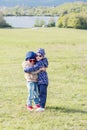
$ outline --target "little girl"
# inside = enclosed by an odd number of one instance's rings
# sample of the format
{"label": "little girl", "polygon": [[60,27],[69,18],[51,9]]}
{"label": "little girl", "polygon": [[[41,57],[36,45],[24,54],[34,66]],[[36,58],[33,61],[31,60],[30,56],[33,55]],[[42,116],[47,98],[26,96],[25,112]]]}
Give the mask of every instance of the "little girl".
{"label": "little girl", "polygon": [[[26,73],[25,71],[25,75],[24,75],[26,80],[27,80],[28,95],[27,102],[27,108],[29,111],[33,111],[32,103],[34,99],[35,107],[38,108],[40,107],[39,102],[38,94],[37,79],[38,78],[37,73],[41,71],[39,70],[31,73]],[[25,60],[22,64],[23,69],[25,69],[29,67],[31,67],[35,64],[36,60],[36,54],[33,52],[31,51],[27,53],[26,56]]]}

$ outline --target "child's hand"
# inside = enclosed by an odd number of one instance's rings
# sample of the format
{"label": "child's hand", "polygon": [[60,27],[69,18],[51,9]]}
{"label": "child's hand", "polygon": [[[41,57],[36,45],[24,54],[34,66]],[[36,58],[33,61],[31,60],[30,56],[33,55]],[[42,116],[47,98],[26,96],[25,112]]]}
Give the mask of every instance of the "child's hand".
{"label": "child's hand", "polygon": [[22,64],[22,67],[25,68],[27,67],[29,63],[26,61],[25,60]]}
{"label": "child's hand", "polygon": [[40,68],[40,71],[46,71],[46,69],[47,68],[44,67]]}
{"label": "child's hand", "polygon": [[23,69],[25,66],[25,62],[23,62],[22,65]]}

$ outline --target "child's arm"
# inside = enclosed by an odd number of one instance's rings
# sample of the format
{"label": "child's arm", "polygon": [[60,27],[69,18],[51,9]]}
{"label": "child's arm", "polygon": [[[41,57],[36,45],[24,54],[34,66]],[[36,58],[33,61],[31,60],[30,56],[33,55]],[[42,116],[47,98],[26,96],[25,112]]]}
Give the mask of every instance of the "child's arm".
{"label": "child's arm", "polygon": [[46,57],[43,59],[44,64],[44,68],[45,66],[47,69],[48,65],[48,59]]}
{"label": "child's arm", "polygon": [[40,71],[46,71],[46,67],[42,67],[41,69],[40,67]]}
{"label": "child's arm", "polygon": [[[25,60],[22,64],[23,70],[24,70],[29,67],[29,63],[26,61]],[[28,73],[30,74],[29,71]],[[25,71],[25,73],[26,73],[26,72]]]}
{"label": "child's arm", "polygon": [[23,69],[25,69],[26,65],[24,60],[24,62],[22,64]]}
{"label": "child's arm", "polygon": [[[28,62],[26,61],[25,60],[22,64],[23,69],[26,69],[30,67]],[[42,69],[41,67],[39,70],[32,72],[30,73],[35,74],[36,74],[40,72]],[[28,71],[28,73],[29,73],[29,72]]]}
{"label": "child's arm", "polygon": [[43,67],[40,61],[38,64],[37,62],[34,66],[25,68],[24,71],[25,72],[29,73],[30,72],[34,72],[38,70]]}
{"label": "child's arm", "polygon": [[34,72],[30,72],[33,74],[37,74],[42,71],[46,71],[46,69],[47,68],[43,67],[38,70]]}

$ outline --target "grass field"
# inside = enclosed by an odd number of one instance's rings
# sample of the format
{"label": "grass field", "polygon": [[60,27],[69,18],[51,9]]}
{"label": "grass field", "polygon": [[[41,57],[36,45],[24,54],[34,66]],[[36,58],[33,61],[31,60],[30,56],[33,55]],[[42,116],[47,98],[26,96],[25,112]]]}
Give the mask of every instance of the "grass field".
{"label": "grass field", "polygon": [[[51,28],[45,29],[0,29],[0,130],[87,130],[87,30],[83,30],[65,29]],[[49,61],[49,67],[47,70],[49,76],[48,99],[47,97],[46,111],[42,113],[31,112],[27,111],[25,106],[27,97],[27,93],[26,82],[24,78],[24,75],[21,64],[25,57],[26,52],[31,50],[35,51],[42,46],[46,51],[46,55]]]}

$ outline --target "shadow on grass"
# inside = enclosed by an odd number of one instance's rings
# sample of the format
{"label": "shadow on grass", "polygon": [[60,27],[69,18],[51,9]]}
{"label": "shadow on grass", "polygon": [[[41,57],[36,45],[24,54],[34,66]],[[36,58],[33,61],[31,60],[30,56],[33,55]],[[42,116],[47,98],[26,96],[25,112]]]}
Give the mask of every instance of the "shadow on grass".
{"label": "shadow on grass", "polygon": [[49,106],[45,108],[48,110],[50,110],[61,111],[65,113],[78,113],[87,114],[87,111],[85,111],[77,109],[73,109],[61,107],[60,107]]}

